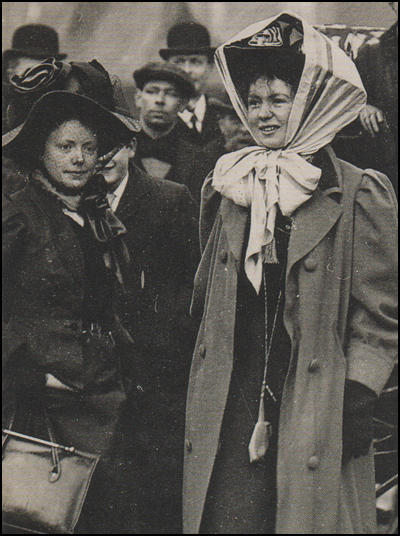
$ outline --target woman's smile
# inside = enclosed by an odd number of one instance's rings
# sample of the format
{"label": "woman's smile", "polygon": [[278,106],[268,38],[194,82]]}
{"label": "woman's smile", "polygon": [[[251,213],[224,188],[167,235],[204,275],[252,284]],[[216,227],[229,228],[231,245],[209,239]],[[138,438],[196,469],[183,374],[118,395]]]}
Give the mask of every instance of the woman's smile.
{"label": "woman's smile", "polygon": [[254,135],[267,147],[273,149],[277,149],[281,148],[285,145],[287,128],[291,110],[293,103],[293,91],[291,86],[284,81],[276,78],[270,79],[265,76],[261,76],[250,84],[248,98],[248,119],[249,125]]}

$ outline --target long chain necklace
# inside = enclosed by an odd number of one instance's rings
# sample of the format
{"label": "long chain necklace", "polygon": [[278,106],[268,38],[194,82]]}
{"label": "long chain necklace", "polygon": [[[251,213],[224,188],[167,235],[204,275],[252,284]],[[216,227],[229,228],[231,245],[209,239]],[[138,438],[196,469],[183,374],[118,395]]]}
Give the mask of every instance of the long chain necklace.
{"label": "long chain necklace", "polygon": [[264,289],[265,315],[265,361],[262,386],[260,396],[258,419],[255,425],[248,449],[251,463],[261,461],[264,457],[269,447],[269,441],[272,434],[272,424],[265,419],[265,406],[264,401],[266,392],[270,396],[274,403],[278,402],[271,388],[267,382],[267,376],[269,359],[271,352],[278,316],[280,309],[282,298],[282,285],[283,275],[285,271],[283,262],[283,266],[279,281],[279,292],[269,340],[268,339],[268,322],[269,318],[268,311],[268,301],[265,270],[263,266],[263,283]]}

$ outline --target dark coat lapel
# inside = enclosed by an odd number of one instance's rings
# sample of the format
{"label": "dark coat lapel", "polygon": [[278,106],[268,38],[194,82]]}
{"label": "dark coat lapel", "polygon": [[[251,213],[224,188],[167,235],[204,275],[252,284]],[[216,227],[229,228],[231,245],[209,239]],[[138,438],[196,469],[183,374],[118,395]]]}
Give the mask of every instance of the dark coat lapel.
{"label": "dark coat lapel", "polygon": [[219,138],[223,138],[219,128],[218,123],[217,116],[215,108],[210,105],[207,96],[206,98],[207,102],[206,111],[203,122],[203,128],[201,133],[201,137],[204,144],[214,139]]}
{"label": "dark coat lapel", "polygon": [[79,285],[83,284],[84,262],[83,257],[79,242],[67,217],[62,211],[60,205],[54,197],[49,194],[41,191],[40,187],[35,187],[31,184],[30,189],[32,193],[31,198],[40,210],[44,217],[49,223],[51,229],[55,247],[56,247],[62,263],[65,269],[70,272]]}
{"label": "dark coat lapel", "polygon": [[122,196],[116,212],[120,217],[130,216],[136,212],[142,201],[142,197],[149,193],[153,187],[153,182],[148,175],[131,162],[129,169],[129,179],[125,190]]}
{"label": "dark coat lapel", "polygon": [[117,215],[127,228],[127,232],[130,240],[137,244],[141,244],[146,243],[151,235],[149,227],[152,224],[148,220],[149,209],[154,201],[154,191],[156,187],[152,178],[132,163],[129,169],[129,179],[125,190],[122,196],[116,212]]}

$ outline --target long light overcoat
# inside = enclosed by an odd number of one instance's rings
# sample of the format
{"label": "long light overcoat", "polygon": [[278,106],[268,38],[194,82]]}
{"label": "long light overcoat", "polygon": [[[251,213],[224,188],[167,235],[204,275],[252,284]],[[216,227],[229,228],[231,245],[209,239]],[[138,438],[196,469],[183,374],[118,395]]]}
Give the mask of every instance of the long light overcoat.
{"label": "long light overcoat", "polygon": [[[386,177],[371,171],[365,172],[336,158],[332,150],[326,148],[336,174],[336,184],[317,188],[311,199],[295,212],[288,252],[284,321],[292,342],[292,354],[281,405],[277,470],[277,492],[278,496],[276,534],[343,534],[376,532],[373,453],[352,460],[342,468],[342,419],[344,384],[346,378],[363,383],[379,394],[390,375],[395,358],[396,332],[395,310],[396,282],[396,202],[392,188]],[[220,431],[229,389],[233,362],[237,277],[242,251],[248,211],[223,197],[212,230],[205,205],[202,215],[202,243],[211,231],[196,277],[192,313],[203,316],[193,359],[187,402],[184,479],[184,534],[199,533],[203,509],[218,447]]]}

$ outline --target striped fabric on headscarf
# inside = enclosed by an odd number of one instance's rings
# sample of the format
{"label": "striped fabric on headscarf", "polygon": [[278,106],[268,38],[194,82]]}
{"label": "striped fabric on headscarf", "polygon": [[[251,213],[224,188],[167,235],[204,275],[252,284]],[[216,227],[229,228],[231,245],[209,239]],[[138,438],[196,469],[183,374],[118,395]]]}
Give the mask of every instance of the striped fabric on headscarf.
{"label": "striped fabric on headscarf", "polygon": [[[221,157],[217,163],[213,176],[212,187],[238,204],[251,207],[251,226],[245,261],[245,272],[257,292],[261,289],[262,262],[277,262],[273,252],[275,219],[278,205],[284,215],[289,216],[301,205],[310,198],[317,187],[322,171],[307,161],[306,157],[313,154],[332,141],[337,132],[357,118],[366,101],[366,94],[354,63],[335,43],[309,25],[300,16],[286,12],[250,26],[219,47],[216,52],[215,59],[226,90],[238,115],[253,137],[257,145]],[[305,57],[304,67],[289,118],[284,147],[277,150],[267,149],[251,130],[247,118],[247,107],[234,80],[238,80],[243,67],[230,61],[226,52],[229,47],[247,45],[243,52],[244,58],[250,40],[256,40],[258,50],[263,50],[262,38],[267,28],[291,21],[302,28],[303,36],[301,50]],[[266,42],[265,49],[272,55],[274,48]]]}

